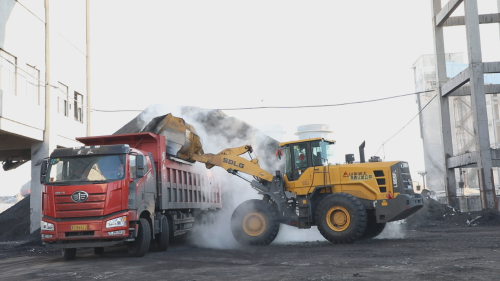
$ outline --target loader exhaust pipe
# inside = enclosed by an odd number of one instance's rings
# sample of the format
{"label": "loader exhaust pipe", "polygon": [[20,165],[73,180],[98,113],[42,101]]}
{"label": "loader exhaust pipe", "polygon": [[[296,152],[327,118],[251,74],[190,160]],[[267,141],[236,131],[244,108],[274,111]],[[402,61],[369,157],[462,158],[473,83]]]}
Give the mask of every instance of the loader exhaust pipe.
{"label": "loader exhaust pipe", "polygon": [[365,156],[364,151],[365,145],[365,141],[363,141],[363,143],[359,146],[360,162],[361,163],[365,163]]}

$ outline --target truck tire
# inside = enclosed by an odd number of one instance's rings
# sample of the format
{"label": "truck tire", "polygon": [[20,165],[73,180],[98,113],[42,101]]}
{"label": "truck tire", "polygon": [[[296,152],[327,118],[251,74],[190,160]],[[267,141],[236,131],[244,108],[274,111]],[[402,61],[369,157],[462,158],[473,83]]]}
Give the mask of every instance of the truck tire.
{"label": "truck tire", "polygon": [[76,248],[64,248],[66,249],[62,249],[62,256],[64,260],[74,260],[76,257]]}
{"label": "truck tire", "polygon": [[207,211],[207,219],[209,226],[210,227],[212,228],[214,226],[215,222],[215,216],[213,212],[209,211],[208,213]]}
{"label": "truck tire", "polygon": [[162,216],[161,221],[161,232],[155,235],[155,239],[157,250],[162,251],[167,251],[169,240],[169,225],[168,219],[164,216]]}
{"label": "truck tire", "polygon": [[320,202],[316,211],[316,222],[318,229],[325,239],[335,244],[341,244],[353,242],[361,237],[365,231],[367,224],[367,213],[365,208],[361,202],[355,197],[346,193],[336,193],[326,197]]}
{"label": "truck tire", "polygon": [[361,239],[370,239],[376,237],[382,233],[386,225],[386,223],[377,223],[376,221],[376,217],[373,215],[368,214],[367,219],[367,225],[365,231],[362,236]]}
{"label": "truck tire", "polygon": [[135,257],[141,257],[145,255],[148,250],[150,244],[151,236],[151,231],[149,223],[145,218],[141,218],[137,223],[138,228],[138,235],[135,239],[135,241],[131,242],[127,245],[129,255]]}
{"label": "truck tire", "polygon": [[278,219],[278,215],[275,209],[267,202],[260,200],[253,199],[244,202],[237,207],[233,213],[231,219],[231,230],[236,240],[242,244],[247,245],[269,245],[276,237],[280,228],[280,224]]}
{"label": "truck tire", "polygon": [[104,253],[104,247],[94,247],[94,254],[99,255]]}
{"label": "truck tire", "polygon": [[202,215],[201,213],[197,219],[196,232],[198,233],[202,233],[202,234],[206,233],[206,232],[208,228],[208,221],[207,217],[203,212]]}

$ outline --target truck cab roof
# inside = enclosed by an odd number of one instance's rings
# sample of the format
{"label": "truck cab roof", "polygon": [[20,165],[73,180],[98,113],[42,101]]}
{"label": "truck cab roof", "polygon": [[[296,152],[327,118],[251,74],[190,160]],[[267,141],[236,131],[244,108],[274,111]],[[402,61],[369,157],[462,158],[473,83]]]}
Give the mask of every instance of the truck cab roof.
{"label": "truck cab roof", "polygon": [[127,144],[122,144],[120,145],[102,145],[86,146],[70,148],[60,148],[56,149],[51,153],[50,157],[53,158],[62,157],[79,156],[83,156],[99,154],[127,154],[130,150],[130,146]]}

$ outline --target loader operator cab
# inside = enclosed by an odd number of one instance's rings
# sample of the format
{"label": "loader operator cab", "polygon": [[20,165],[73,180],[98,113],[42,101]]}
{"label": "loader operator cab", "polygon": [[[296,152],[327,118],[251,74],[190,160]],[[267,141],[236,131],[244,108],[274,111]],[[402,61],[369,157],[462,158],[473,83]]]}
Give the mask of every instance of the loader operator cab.
{"label": "loader operator cab", "polygon": [[332,164],[334,155],[333,148],[335,141],[327,140],[323,138],[312,138],[314,139],[301,140],[283,143],[280,144],[280,148],[285,151],[285,156],[286,160],[285,167],[285,173],[289,181],[294,181],[298,180],[305,170],[311,167],[326,166]]}

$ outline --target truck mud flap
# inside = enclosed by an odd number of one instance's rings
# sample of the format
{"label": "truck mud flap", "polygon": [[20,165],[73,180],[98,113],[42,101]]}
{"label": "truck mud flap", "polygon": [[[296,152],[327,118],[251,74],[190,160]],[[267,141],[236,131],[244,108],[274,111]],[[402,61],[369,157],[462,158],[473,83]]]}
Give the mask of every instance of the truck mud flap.
{"label": "truck mud flap", "polygon": [[44,245],[48,248],[56,249],[71,248],[88,248],[101,247],[105,247],[117,245],[123,245],[125,241],[114,241],[104,242],[100,241],[102,242],[84,242],[64,243],[44,243]]}
{"label": "truck mud flap", "polygon": [[386,199],[373,201],[373,206],[375,209],[377,223],[383,223],[400,220],[406,218],[417,211],[423,207],[423,199],[420,194],[416,194],[412,196],[404,194],[400,194],[393,199]]}

